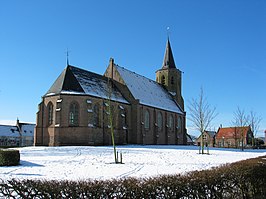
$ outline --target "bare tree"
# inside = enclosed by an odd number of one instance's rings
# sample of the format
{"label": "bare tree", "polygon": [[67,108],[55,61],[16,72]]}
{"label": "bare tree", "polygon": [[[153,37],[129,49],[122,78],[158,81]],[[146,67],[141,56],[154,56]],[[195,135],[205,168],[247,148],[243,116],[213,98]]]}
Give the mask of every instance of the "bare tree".
{"label": "bare tree", "polygon": [[117,105],[114,101],[112,104],[112,95],[114,92],[114,85],[113,81],[109,78],[108,79],[108,92],[107,94],[108,98],[106,102],[107,112],[106,111],[107,116],[108,128],[110,129],[111,139],[111,143],[112,141],[114,155],[115,163],[122,163],[122,153],[120,153],[120,159],[119,161],[118,153],[117,149],[116,149],[115,134],[115,128],[117,131],[118,119],[120,115],[117,106]]}
{"label": "bare tree", "polygon": [[[262,119],[261,117],[256,114],[256,112],[252,111],[251,110],[248,118],[249,120],[249,124],[254,135],[255,138],[257,133],[258,132],[260,123]],[[252,140],[252,144],[254,147],[254,143],[256,146],[256,142],[255,144],[254,142],[254,139]]]}
{"label": "bare tree", "polygon": [[232,123],[236,126],[240,127],[247,126],[248,124],[249,118],[247,114],[246,116],[245,110],[240,108],[241,107],[237,107],[237,109],[234,113],[234,118]]}
{"label": "bare tree", "polygon": [[200,91],[199,98],[197,99],[193,98],[189,103],[188,105],[189,115],[188,119],[192,122],[196,129],[200,131],[201,135],[201,153],[204,154],[204,150],[203,133],[209,128],[211,123],[216,116],[217,116],[216,107],[211,107],[206,98],[204,95],[203,89],[202,87]]}
{"label": "bare tree", "polygon": [[[232,122],[235,127],[235,140],[236,146],[237,148],[237,143],[239,140],[240,139],[241,147],[242,152],[244,149],[244,134],[243,127],[248,126],[249,124],[249,117],[250,116],[246,115],[245,110],[240,108],[241,107],[237,107],[237,109],[234,113],[234,118]],[[239,137],[240,134],[240,138]]]}

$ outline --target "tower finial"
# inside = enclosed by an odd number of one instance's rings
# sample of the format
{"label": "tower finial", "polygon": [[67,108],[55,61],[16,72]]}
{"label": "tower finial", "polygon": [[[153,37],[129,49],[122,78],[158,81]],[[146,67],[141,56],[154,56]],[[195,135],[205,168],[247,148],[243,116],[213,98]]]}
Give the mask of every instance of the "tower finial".
{"label": "tower finial", "polygon": [[170,33],[170,28],[171,27],[167,26],[167,38],[169,41]]}

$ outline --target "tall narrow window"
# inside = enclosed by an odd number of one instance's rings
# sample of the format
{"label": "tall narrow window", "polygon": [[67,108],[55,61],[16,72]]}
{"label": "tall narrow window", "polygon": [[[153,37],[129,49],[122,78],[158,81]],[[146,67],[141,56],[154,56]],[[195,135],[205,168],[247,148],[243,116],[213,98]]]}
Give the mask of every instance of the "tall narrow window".
{"label": "tall narrow window", "polygon": [[127,130],[127,110],[123,108],[123,109],[120,110],[121,122],[121,128],[125,130],[126,128]]}
{"label": "tall narrow window", "polygon": [[74,102],[74,104],[73,102],[70,106],[69,113],[69,125],[72,126],[78,126],[78,121],[79,123],[78,119],[79,115],[79,111],[78,104]]}
{"label": "tall narrow window", "polygon": [[93,108],[93,126],[97,127],[98,125],[99,127],[99,105],[97,104],[95,104]]}
{"label": "tall narrow window", "polygon": [[171,115],[169,115],[169,124],[168,124],[170,129],[173,129],[173,116]]}
{"label": "tall narrow window", "polygon": [[49,101],[48,108],[48,125],[51,125],[53,122],[53,104],[50,102]]}
{"label": "tall narrow window", "polygon": [[157,118],[158,130],[161,130],[162,128],[163,121],[162,117],[162,113],[160,111],[157,116]]}
{"label": "tall narrow window", "polygon": [[165,76],[163,74],[162,79],[162,84],[165,85]]}
{"label": "tall narrow window", "polygon": [[144,127],[145,129],[149,129],[150,125],[150,115],[148,110],[145,110],[144,117]]}

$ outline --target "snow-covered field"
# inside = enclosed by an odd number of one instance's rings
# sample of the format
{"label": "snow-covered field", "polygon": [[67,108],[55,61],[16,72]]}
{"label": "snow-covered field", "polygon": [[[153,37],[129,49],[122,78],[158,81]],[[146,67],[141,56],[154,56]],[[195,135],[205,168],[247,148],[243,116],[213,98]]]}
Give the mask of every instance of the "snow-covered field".
{"label": "snow-covered field", "polygon": [[246,150],[242,152],[239,150],[234,150],[210,149],[210,155],[203,155],[199,154],[198,147],[190,146],[148,146],[130,145],[117,147],[118,151],[123,153],[123,164],[114,164],[113,148],[111,146],[97,147],[74,147],[32,147],[20,148],[21,160],[21,165],[10,167],[0,167],[0,179],[16,178],[23,179],[51,179],[64,180],[105,179],[129,177],[144,177],[155,176],[163,174],[185,173],[190,171],[206,169],[226,163],[234,162],[245,159],[266,155],[266,150]]}

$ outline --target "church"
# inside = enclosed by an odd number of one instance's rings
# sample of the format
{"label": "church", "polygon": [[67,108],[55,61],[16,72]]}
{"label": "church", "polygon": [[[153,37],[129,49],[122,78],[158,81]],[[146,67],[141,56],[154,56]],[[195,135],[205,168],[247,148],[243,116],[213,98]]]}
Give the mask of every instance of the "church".
{"label": "church", "polygon": [[152,80],[118,65],[115,63],[113,58],[110,59],[108,67],[103,75],[98,74],[67,64],[67,66],[58,77],[47,92],[42,98],[42,102],[38,106],[37,118],[35,130],[34,143],[35,146],[58,146],[81,145],[112,145],[111,130],[112,127],[114,134],[114,140],[116,144],[171,145],[183,145],[187,143],[186,132],[186,114],[184,110],[184,102],[181,91],[182,85],[182,72],[176,67],[169,39],[168,37],[162,66],[156,72],[156,81]]}

